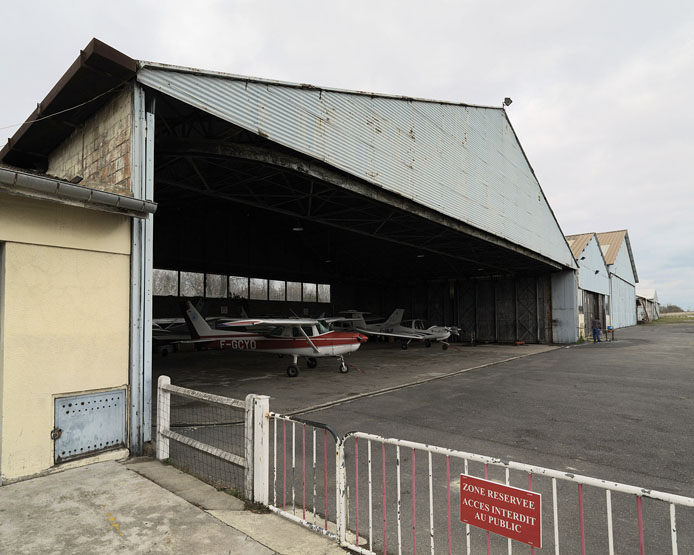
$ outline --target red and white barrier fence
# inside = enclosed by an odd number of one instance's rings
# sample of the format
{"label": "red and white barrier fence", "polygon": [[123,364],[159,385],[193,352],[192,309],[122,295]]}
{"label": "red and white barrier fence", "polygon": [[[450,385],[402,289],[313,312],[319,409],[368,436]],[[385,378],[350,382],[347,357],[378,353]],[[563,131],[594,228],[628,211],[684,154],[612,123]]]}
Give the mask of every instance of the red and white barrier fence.
{"label": "red and white barrier fence", "polygon": [[[320,423],[269,413],[273,423],[272,510],[325,535],[335,538],[340,545],[359,553],[485,553],[534,552],[541,547],[555,553],[646,553],[649,545],[651,552],[678,554],[679,549],[689,553],[694,546],[694,499],[556,470],[429,445],[358,432],[340,438],[328,427]],[[465,487],[476,490],[478,497],[461,491],[461,477],[479,475],[480,484]],[[466,503],[486,510],[472,511],[480,520],[474,525],[462,518]],[[686,512],[686,525],[678,532],[677,522],[678,510]],[[649,505],[650,525],[645,523],[644,500],[655,505]],[[513,504],[525,505],[536,512],[525,512]],[[616,507],[613,495],[620,495]],[[539,502],[541,495],[550,501]]]}

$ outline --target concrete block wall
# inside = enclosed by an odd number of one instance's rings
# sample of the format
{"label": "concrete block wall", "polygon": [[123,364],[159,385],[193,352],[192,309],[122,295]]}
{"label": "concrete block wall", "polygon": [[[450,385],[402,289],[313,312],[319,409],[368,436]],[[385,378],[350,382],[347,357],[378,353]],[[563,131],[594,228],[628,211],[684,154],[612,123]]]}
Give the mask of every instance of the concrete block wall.
{"label": "concrete block wall", "polygon": [[118,94],[108,103],[93,115],[65,141],[50,154],[47,173],[68,180],[78,175],[84,178],[79,184],[97,189],[131,196],[131,167],[130,163],[132,126],[133,92],[131,87]]}

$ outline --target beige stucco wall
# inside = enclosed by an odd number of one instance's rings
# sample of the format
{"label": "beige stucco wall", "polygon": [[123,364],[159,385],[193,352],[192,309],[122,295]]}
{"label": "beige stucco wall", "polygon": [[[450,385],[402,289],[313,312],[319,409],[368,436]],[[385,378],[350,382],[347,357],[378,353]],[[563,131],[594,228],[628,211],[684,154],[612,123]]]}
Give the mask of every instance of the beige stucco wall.
{"label": "beige stucco wall", "polygon": [[47,173],[68,180],[78,176],[84,177],[80,185],[125,195],[131,195],[130,164],[131,147],[133,99],[133,88],[129,87],[115,96],[112,100],[89,118],[49,155]]}
{"label": "beige stucco wall", "polygon": [[53,399],[56,395],[123,386],[128,383],[129,329],[130,221],[128,217],[103,213],[80,208],[0,194],[0,240],[3,244],[2,288],[0,296],[0,477],[4,482],[39,473],[53,466],[53,442],[49,436],[54,421]]}

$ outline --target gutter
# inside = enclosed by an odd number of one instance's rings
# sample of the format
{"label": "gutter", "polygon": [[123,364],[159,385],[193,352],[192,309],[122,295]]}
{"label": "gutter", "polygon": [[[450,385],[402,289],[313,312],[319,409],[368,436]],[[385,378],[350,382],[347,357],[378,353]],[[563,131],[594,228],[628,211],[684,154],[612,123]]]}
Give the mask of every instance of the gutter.
{"label": "gutter", "polygon": [[157,211],[157,203],[146,200],[141,200],[126,196],[77,185],[49,176],[31,174],[7,168],[0,167],[0,192],[77,206],[106,212],[115,213],[137,218],[146,219]]}

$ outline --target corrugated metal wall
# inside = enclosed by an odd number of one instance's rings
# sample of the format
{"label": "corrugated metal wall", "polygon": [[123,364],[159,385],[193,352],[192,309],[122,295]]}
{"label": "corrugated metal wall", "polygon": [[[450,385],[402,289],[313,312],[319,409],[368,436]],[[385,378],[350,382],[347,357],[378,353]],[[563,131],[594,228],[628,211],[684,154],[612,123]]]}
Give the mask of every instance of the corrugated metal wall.
{"label": "corrugated metal wall", "polygon": [[[349,285],[335,287],[333,301],[341,307],[344,299],[356,300],[356,307],[384,317],[388,316],[395,308],[405,308],[405,319],[422,318],[435,324],[456,325],[462,329],[461,342],[469,342],[472,332],[477,342],[507,342],[546,343],[551,342],[551,327],[550,284],[549,275],[520,277],[515,279],[449,280],[402,284],[395,291],[382,289],[378,301],[374,295],[377,289],[369,287],[354,287],[355,295],[348,291]],[[360,298],[360,293],[368,293],[364,296]],[[393,305],[394,293],[396,301]]]}
{"label": "corrugated metal wall", "polygon": [[616,276],[612,276],[611,280],[610,317],[611,324],[614,328],[618,328],[636,325],[636,298],[635,287]]}
{"label": "corrugated metal wall", "polygon": [[575,261],[503,110],[327,90],[224,76],[168,70],[147,65],[137,73],[141,83],[275,142],[312,157],[366,181],[413,200],[420,204],[539,253],[567,267],[575,267]]}

